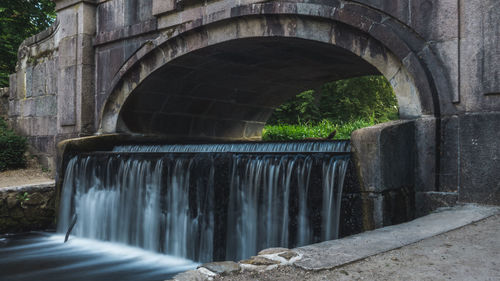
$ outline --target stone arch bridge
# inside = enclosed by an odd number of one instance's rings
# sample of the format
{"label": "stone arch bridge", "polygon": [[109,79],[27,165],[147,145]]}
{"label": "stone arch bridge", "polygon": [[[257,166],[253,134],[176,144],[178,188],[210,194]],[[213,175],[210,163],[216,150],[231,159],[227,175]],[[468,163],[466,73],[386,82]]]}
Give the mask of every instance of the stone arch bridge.
{"label": "stone arch bridge", "polygon": [[262,127],[274,108],[300,91],[317,87],[328,81],[370,74],[383,74],[391,83],[397,95],[402,121],[360,130],[352,136],[358,160],[364,191],[387,194],[394,188],[408,185],[415,189],[417,199],[443,203],[460,201],[500,204],[500,3],[496,0],[286,0],[55,0],[58,18],[51,28],[24,41],[20,48],[17,68],[3,97],[9,108],[4,110],[14,128],[29,138],[31,149],[53,168],[56,143],[64,139],[103,134],[142,135],[160,135],[175,140],[253,140],[259,138]]}

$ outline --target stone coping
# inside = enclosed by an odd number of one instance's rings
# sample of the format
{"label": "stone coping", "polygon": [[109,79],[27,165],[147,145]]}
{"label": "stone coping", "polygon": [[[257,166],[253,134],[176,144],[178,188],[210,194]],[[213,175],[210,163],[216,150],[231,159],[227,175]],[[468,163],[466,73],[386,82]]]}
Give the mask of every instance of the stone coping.
{"label": "stone coping", "polygon": [[26,191],[34,189],[42,189],[46,188],[55,187],[55,182],[53,179],[52,181],[48,181],[40,183],[36,183],[17,186],[0,187],[0,192],[15,191]]}
{"label": "stone coping", "polygon": [[466,204],[448,208],[442,208],[429,215],[402,224],[386,227],[337,240],[327,241],[290,250],[283,248],[272,248],[261,251],[258,255],[237,263],[228,261],[203,264],[196,269],[178,274],[170,281],[212,280],[215,276],[237,271],[264,271],[273,269],[279,266],[295,266],[307,270],[322,270],[334,268],[421,241],[443,233],[451,231],[500,213],[500,207],[494,206],[484,206],[472,204]]}

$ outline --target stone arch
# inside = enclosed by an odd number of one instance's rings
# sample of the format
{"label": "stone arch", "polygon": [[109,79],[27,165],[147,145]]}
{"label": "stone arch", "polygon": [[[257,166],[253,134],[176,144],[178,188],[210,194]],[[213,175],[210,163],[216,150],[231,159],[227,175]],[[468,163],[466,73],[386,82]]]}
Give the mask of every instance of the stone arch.
{"label": "stone arch", "polygon": [[[100,133],[128,132],[135,133],[171,134],[175,136],[245,139],[257,138],[266,118],[265,112],[259,115],[259,110],[240,120],[227,121],[227,117],[207,116],[214,120],[213,124],[199,123],[199,119],[207,119],[206,114],[199,115],[187,111],[188,118],[173,118],[166,111],[167,116],[154,124],[153,115],[146,117],[132,131],[126,121],[123,108],[138,101],[149,98],[145,95],[131,102],[132,97],[140,97],[141,87],[145,87],[155,75],[167,75],[177,72],[170,66],[179,66],[179,60],[189,60],[191,53],[200,56],[198,52],[249,40],[298,40],[314,46],[330,46],[331,50],[353,62],[357,60],[366,62],[367,71],[358,75],[379,72],[390,80],[398,98],[402,118],[412,119],[427,115],[439,116],[440,109],[438,91],[447,91],[434,85],[434,74],[439,72],[439,64],[424,46],[419,45],[419,40],[408,30],[403,37],[399,35],[404,28],[396,25],[378,12],[359,5],[340,8],[303,4],[303,8],[308,6],[312,9],[295,10],[286,4],[279,5],[271,4],[244,6],[231,10],[231,15],[219,18],[210,17],[180,28],[173,32],[166,32],[153,41],[148,42],[129,59],[115,77],[100,119]],[[164,123],[183,123],[184,131],[180,132]],[[229,102],[218,110],[234,108],[234,103]],[[217,132],[217,124],[227,129]],[[357,71],[351,71],[348,76],[355,76]],[[148,104],[158,105],[153,98]],[[218,104],[216,98],[211,105]],[[143,127],[147,130],[136,130]]]}

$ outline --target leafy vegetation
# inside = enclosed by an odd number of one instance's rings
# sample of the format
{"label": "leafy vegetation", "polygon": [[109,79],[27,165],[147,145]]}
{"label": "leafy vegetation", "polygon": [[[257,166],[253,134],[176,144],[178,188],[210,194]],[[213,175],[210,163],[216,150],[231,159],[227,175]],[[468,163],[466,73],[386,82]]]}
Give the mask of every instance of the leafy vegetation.
{"label": "leafy vegetation", "polygon": [[348,139],[354,130],[392,120],[398,119],[397,101],[391,86],[384,76],[366,76],[328,83],[322,86],[319,92],[311,90],[299,94],[275,110],[263,132],[263,140],[293,140],[311,138],[325,138],[335,130],[336,134],[335,139]]}
{"label": "leafy vegetation", "polygon": [[17,53],[19,46],[23,40],[44,30],[54,22],[56,16],[55,11],[55,3],[51,0],[2,0],[0,3],[0,87],[8,86],[8,76],[15,71],[15,67],[17,59]]}
{"label": "leafy vegetation", "polygon": [[307,123],[301,124],[292,124],[270,125],[265,126],[263,133],[263,140],[270,141],[293,140],[300,140],[314,138],[325,138],[330,135],[334,130],[336,133],[334,139],[349,139],[352,131],[376,124],[372,121],[358,120],[350,122],[336,124],[328,120],[324,120],[316,124]]}
{"label": "leafy vegetation", "polygon": [[26,138],[17,135],[11,130],[7,126],[6,122],[0,117],[0,171],[8,169],[21,168],[26,166],[25,152],[27,143]]}

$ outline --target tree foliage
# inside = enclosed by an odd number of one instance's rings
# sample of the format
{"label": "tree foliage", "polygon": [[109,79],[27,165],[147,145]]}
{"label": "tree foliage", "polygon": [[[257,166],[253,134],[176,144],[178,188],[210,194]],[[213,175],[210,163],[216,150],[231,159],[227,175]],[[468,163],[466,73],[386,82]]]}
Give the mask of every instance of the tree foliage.
{"label": "tree foliage", "polygon": [[358,120],[363,120],[372,121],[376,123],[384,122],[390,120],[397,119],[398,114],[396,97],[390,84],[383,76],[366,76],[364,77],[352,78],[329,83],[322,86],[319,92],[312,91],[312,90],[301,93],[276,109],[272,116],[268,121],[268,124],[301,124],[305,123],[316,124],[324,120],[328,120],[335,123],[346,123]]}
{"label": "tree foliage", "polygon": [[56,16],[54,11],[55,5],[52,0],[0,0],[0,87],[8,86],[8,76],[15,71],[15,67],[17,59],[17,53],[19,46],[23,40],[44,30],[54,22]]}

